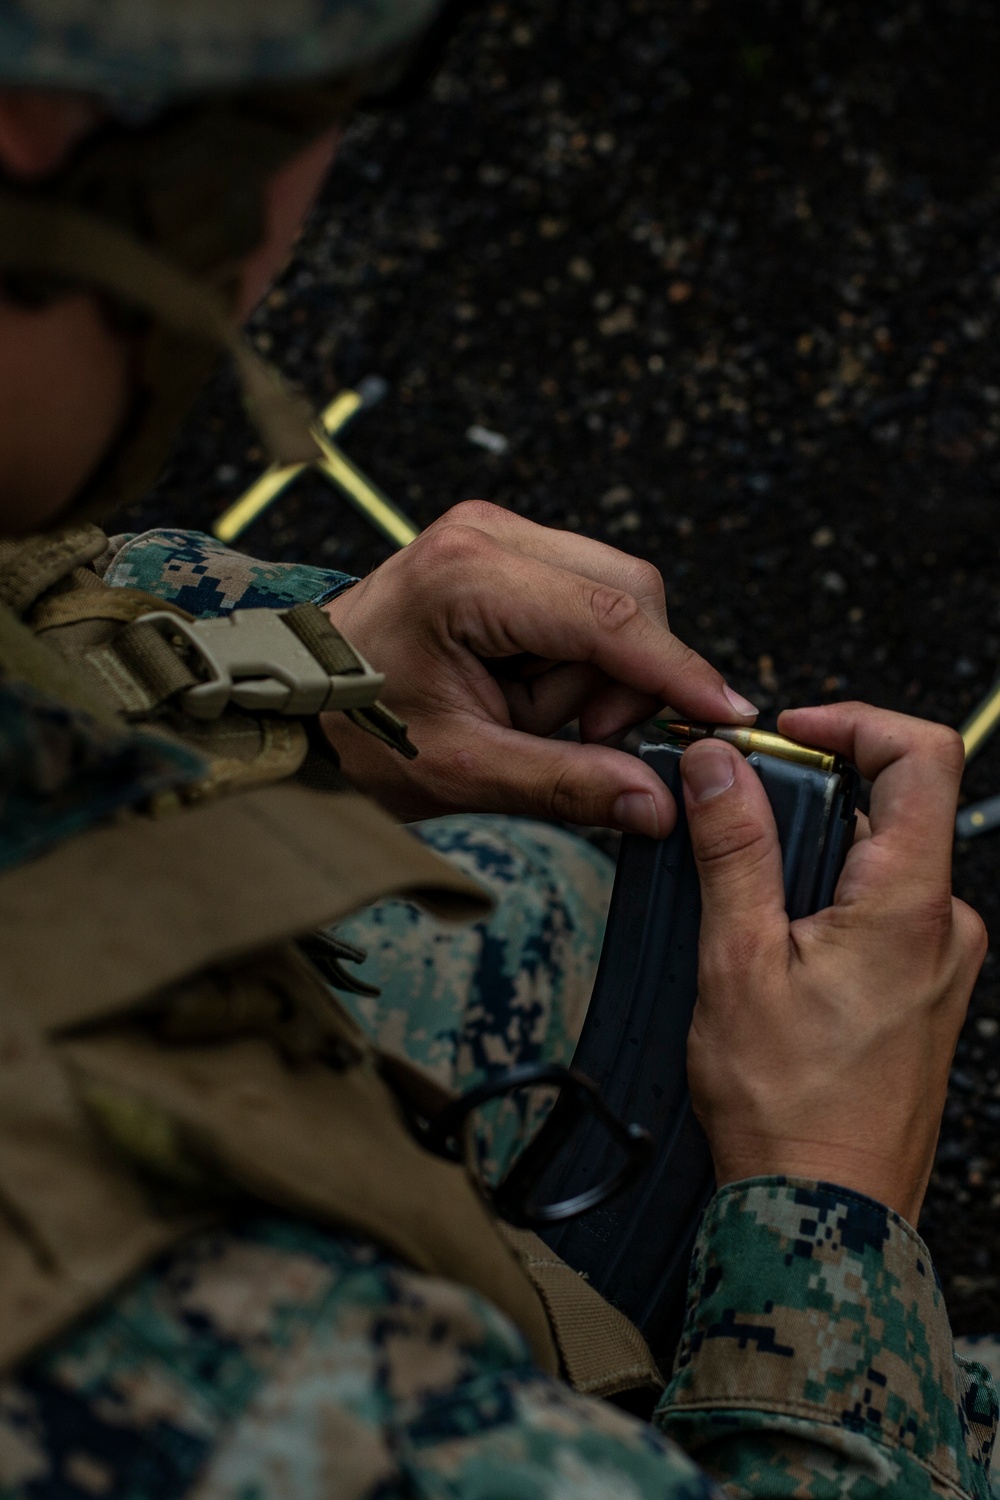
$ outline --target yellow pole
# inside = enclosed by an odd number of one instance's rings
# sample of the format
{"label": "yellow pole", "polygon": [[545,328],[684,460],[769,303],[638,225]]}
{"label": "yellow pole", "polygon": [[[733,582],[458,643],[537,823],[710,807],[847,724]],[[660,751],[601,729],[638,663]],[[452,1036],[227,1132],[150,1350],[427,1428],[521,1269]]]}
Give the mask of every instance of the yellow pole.
{"label": "yellow pole", "polygon": [[[322,453],[315,466],[343,492],[377,529],[398,547],[404,547],[420,533],[412,523],[330,440],[365,403],[358,391],[344,390],[326,407],[321,416],[323,432],[315,434]],[[307,466],[303,464],[283,466],[272,464],[258,480],[215,521],[212,533],[220,540],[228,543],[240,536]]]}
{"label": "yellow pole", "polygon": [[960,732],[965,748],[966,761],[970,760],[982,747],[1000,724],[1000,680],[998,680],[962,726]]}
{"label": "yellow pole", "polygon": [[273,463],[265,472],[243,495],[218,517],[213,526],[213,534],[220,540],[226,543],[232,542],[250,526],[253,522],[305,468],[305,464],[282,466]]}
{"label": "yellow pole", "polygon": [[316,466],[335,483],[382,534],[401,548],[413,541],[419,533],[416,527],[342,452],[338,447],[317,433],[317,439],[323,453]]}
{"label": "yellow pole", "polygon": [[363,404],[363,397],[356,391],[348,389],[338,394],[321,414],[322,426],[329,437],[333,437],[356,413]]}

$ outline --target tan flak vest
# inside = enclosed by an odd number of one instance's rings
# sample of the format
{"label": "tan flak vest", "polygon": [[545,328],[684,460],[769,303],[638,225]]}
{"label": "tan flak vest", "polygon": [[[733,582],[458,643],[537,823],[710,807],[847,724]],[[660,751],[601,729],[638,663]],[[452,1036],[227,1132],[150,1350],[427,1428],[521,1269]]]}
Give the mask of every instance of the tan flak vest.
{"label": "tan flak vest", "polygon": [[[378,898],[406,895],[447,921],[469,920],[488,909],[483,891],[340,780],[333,762],[319,760],[300,719],[239,709],[202,721],[172,706],[206,675],[192,668],[190,616],[136,590],[106,587],[97,571],[106,539],[87,525],[22,542],[0,542],[0,671],[107,723],[156,715],[149,730],[198,748],[209,764],[203,781],[88,829],[0,876],[0,1370],[8,1368],[93,1306],[158,1252],[250,1199],[372,1239],[421,1272],[454,1280],[488,1297],[520,1327],[541,1367],[599,1395],[660,1384],[655,1364],[637,1330],[531,1234],[498,1223],[464,1169],[426,1152],[405,1120],[405,1110],[429,1116],[450,1097],[416,1065],[373,1048],[292,939],[339,920]],[[351,683],[366,666],[310,605],[288,627],[326,670],[325,685],[342,683],[340,699],[385,738],[406,733],[379,705],[358,710]],[[250,627],[273,627],[275,611],[257,611]]]}

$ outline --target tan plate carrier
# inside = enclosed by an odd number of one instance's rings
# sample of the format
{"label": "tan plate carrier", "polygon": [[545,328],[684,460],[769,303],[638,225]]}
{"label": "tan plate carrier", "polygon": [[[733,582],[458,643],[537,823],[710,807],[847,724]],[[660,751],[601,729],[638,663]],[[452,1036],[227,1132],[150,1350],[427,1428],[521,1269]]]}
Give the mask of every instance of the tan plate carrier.
{"label": "tan plate carrier", "polygon": [[[180,707],[184,695],[227,668],[196,660],[202,645],[180,630],[175,670],[157,643],[171,644],[170,607],[146,594],[105,586],[98,571],[107,540],[92,526],[0,545],[0,670],[61,701],[187,743],[206,757],[205,777],[178,793],[85,831],[0,876],[0,1368],[8,1368],[98,1302],[157,1253],[203,1225],[220,1222],[241,1196],[372,1239],[419,1271],[459,1282],[489,1298],[521,1328],[540,1367],[600,1395],[661,1383],[638,1331],[532,1235],[498,1223],[464,1169],[427,1153],[409,1129],[402,1106],[431,1113],[450,1097],[416,1065],[375,1050],[292,940],[385,896],[407,896],[448,921],[470,920],[489,909],[484,892],[339,779],[334,762],[316,769],[298,707],[275,714],[277,668],[266,712],[225,702],[214,719],[194,718]],[[373,699],[381,680],[332,630],[313,655],[334,685],[324,707],[337,707],[336,663],[353,678],[343,698],[381,738],[405,738],[405,729]],[[159,665],[147,670],[135,648],[136,626],[154,612]]]}

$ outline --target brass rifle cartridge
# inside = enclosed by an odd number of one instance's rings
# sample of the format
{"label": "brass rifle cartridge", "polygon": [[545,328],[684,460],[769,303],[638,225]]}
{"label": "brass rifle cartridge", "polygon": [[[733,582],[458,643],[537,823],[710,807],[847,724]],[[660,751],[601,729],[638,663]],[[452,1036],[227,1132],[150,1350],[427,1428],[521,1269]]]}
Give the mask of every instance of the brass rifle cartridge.
{"label": "brass rifle cartridge", "polygon": [[722,739],[746,755],[757,751],[825,772],[834,772],[840,770],[840,759],[836,754],[800,744],[776,733],[759,729],[726,725],[697,724],[656,719],[655,724],[676,740],[689,743],[708,738]]}

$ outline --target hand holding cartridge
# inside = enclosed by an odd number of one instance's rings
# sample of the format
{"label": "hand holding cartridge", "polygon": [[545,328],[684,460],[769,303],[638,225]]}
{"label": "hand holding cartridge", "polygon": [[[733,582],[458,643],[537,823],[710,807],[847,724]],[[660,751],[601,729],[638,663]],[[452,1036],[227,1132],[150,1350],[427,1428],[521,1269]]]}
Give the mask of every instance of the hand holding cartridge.
{"label": "hand holding cartridge", "polygon": [[[675,824],[675,802],[660,777],[637,759],[602,743],[656,712],[666,701],[695,718],[747,725],[757,716],[753,706],[730,691],[719,673],[669,630],[662,579],[653,565],[583,536],[535,525],[494,505],[470,501],[447,512],[401,552],[325,606],[332,620],[386,678],[382,701],[406,720],[420,755],[412,762],[384,749],[338,714],[325,715],[324,726],[351,781],[407,820],[456,811],[504,812],[601,825],[663,839]],[[549,737],[578,717],[582,744]]]}
{"label": "hand holding cartridge", "polygon": [[738,751],[714,735],[691,745],[682,758],[682,771],[690,833],[702,889],[698,1000],[689,1038],[688,1068],[694,1106],[709,1138],[719,1183],[773,1173],[829,1180],[879,1198],[915,1224],[929,1177],[955,1044],[986,945],[984,925],[973,911],[950,894],[951,837],[963,756],[960,738],[950,729],[856,703],[785,712],[778,723],[783,734],[844,756],[872,781],[870,824],[849,852],[832,906],[791,923],[786,915],[777,835],[771,810],[759,780]]}

